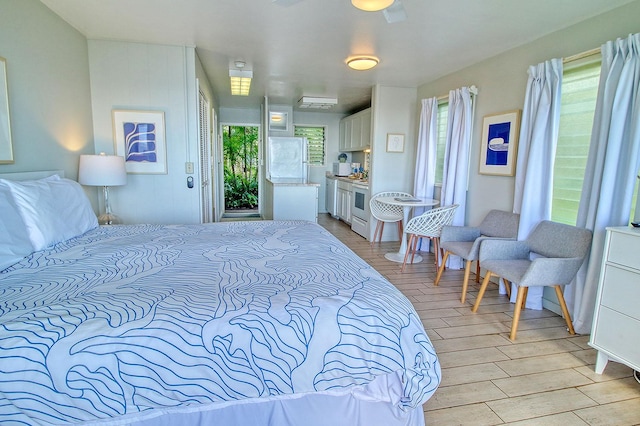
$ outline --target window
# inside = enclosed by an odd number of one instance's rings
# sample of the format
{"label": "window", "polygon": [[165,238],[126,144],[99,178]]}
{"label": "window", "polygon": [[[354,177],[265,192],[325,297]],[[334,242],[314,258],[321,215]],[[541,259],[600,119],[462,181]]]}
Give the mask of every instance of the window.
{"label": "window", "polygon": [[321,126],[294,126],[294,136],[307,138],[308,144],[307,143],[308,160],[308,164],[322,166],[325,162],[325,127]]}
{"label": "window", "polygon": [[448,100],[446,100],[438,103],[437,120],[437,136],[435,181],[436,185],[441,185],[443,180],[444,158],[445,154],[448,113]]}
{"label": "window", "polygon": [[599,55],[585,63],[570,65],[566,64],[563,75],[558,142],[555,161],[551,220],[572,225],[576,224],[578,211],[587,159],[595,110],[601,64]]}

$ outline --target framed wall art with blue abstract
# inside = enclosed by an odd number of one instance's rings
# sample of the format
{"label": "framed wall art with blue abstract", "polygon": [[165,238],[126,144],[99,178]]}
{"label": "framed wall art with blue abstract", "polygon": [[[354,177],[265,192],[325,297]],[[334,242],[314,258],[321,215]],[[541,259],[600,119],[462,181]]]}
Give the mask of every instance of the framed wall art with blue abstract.
{"label": "framed wall art with blue abstract", "polygon": [[124,156],[127,173],[142,174],[167,174],[165,129],[164,122],[164,112],[157,111],[113,110],[112,114],[116,155]]}
{"label": "framed wall art with blue abstract", "polygon": [[483,122],[483,128],[479,172],[480,174],[510,176],[514,176],[515,172],[515,165],[517,157],[517,149],[521,112],[519,109],[498,114],[485,116]]}

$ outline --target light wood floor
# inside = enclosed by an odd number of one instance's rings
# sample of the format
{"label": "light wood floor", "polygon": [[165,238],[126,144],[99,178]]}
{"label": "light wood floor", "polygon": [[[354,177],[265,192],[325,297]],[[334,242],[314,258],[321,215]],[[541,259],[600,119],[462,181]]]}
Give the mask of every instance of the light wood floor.
{"label": "light wood floor", "polygon": [[617,425],[640,425],[640,385],[635,381],[631,368],[610,361],[603,375],[594,374],[596,351],[588,346],[589,336],[569,336],[563,319],[551,311],[523,310],[516,341],[512,343],[508,338],[513,308],[505,296],[500,296],[495,286],[487,290],[477,314],[472,314],[470,310],[478,290],[472,273],[466,304],[459,303],[463,271],[446,270],[438,288],[433,285],[436,271],[432,255],[418,264],[408,266],[404,273],[399,272],[401,265],[384,259],[384,253],[398,250],[399,242],[383,242],[372,249],[368,241],[351,231],[347,225],[322,213],[318,222],[327,229],[388,279],[410,299],[421,318],[438,355],[442,368],[442,382],[435,394],[424,406],[426,425]]}

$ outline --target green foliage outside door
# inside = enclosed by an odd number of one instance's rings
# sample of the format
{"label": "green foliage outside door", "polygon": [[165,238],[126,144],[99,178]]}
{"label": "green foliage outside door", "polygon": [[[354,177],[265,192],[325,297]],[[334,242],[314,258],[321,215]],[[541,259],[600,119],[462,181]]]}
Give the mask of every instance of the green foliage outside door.
{"label": "green foliage outside door", "polygon": [[223,125],[224,182],[225,192],[225,210],[239,210],[258,209],[258,168],[259,160],[258,156],[259,136],[259,127],[249,126],[237,126]]}

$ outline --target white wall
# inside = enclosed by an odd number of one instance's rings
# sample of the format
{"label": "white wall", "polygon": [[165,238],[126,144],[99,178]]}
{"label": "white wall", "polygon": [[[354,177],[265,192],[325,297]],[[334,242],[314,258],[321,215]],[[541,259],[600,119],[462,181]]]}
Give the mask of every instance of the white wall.
{"label": "white wall", "polygon": [[[417,88],[390,87],[378,85],[374,87],[372,99],[373,124],[372,133],[371,172],[369,180],[369,187],[371,195],[384,191],[402,191],[412,193],[415,167],[417,116],[416,108],[417,102]],[[400,153],[386,151],[387,133],[397,133],[404,134],[404,151]],[[395,226],[385,226],[382,241],[399,239]],[[375,228],[373,222],[370,227],[370,241],[373,236]]]}
{"label": "white wall", "polygon": [[261,124],[261,114],[260,109],[242,108],[227,108],[221,107],[219,116],[221,124],[242,125],[246,125],[257,126]]}
{"label": "white wall", "polygon": [[[89,76],[89,64],[86,38],[63,21],[37,0],[0,0],[0,55],[6,59],[14,157],[14,164],[0,165],[0,173],[58,169],[64,169],[66,177],[76,180],[79,154],[94,153]],[[97,190],[88,187],[87,193],[97,209]]]}
{"label": "white wall", "polygon": [[[378,85],[373,88],[372,108],[373,115],[372,119],[373,127],[372,138],[371,171],[370,188],[373,194],[378,192],[391,190],[412,192],[413,186],[416,146],[416,116],[417,92],[416,88],[391,87]],[[404,152],[386,152],[387,133],[404,134]]]}
{"label": "white wall", "polygon": [[332,171],[332,163],[338,161],[339,149],[338,151],[339,139],[339,123],[345,114],[294,111],[293,116],[293,121],[294,125],[305,126],[326,126],[325,141],[325,166],[310,166],[309,173],[309,181],[320,184],[318,197],[319,201],[318,210],[319,213],[326,213],[326,171]]}
{"label": "white wall", "polygon": [[88,40],[95,143],[95,152],[115,153],[112,122],[112,110],[149,110],[164,111],[167,155],[167,174],[129,174],[126,186],[114,188],[111,192],[113,211],[122,218],[125,223],[200,223],[200,201],[198,185],[187,189],[185,162],[198,162],[196,75],[195,48],[157,45],[100,40]]}
{"label": "white wall", "polygon": [[618,9],[583,22],[530,43],[422,86],[418,90],[418,99],[448,94],[450,89],[475,84],[479,90],[475,115],[473,137],[470,162],[470,178],[467,205],[467,223],[474,225],[478,224],[490,209],[512,210],[513,204],[514,178],[482,175],[478,173],[479,166],[480,144],[483,116],[523,108],[528,67],[555,57],[565,57],[600,47],[605,42],[640,31],[640,1],[636,1]]}

